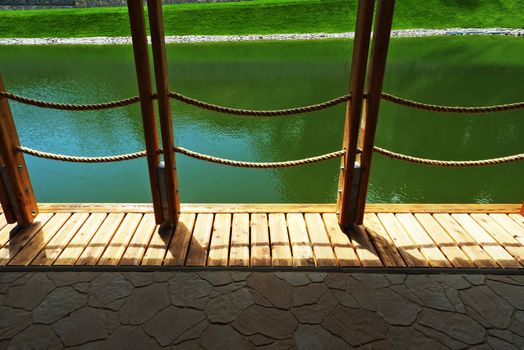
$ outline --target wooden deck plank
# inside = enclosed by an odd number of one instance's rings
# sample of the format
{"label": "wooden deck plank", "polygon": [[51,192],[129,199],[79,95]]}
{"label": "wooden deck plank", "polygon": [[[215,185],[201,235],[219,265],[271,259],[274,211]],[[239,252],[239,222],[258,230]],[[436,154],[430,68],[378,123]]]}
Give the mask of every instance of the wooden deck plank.
{"label": "wooden deck plank", "polygon": [[20,251],[9,261],[8,265],[29,265],[31,262],[62,227],[70,217],[71,213],[58,213],[53,216],[30,240],[26,242]]}
{"label": "wooden deck plank", "polygon": [[213,214],[198,214],[195,225],[189,250],[186,263],[186,266],[205,266],[206,264],[213,224],[214,216]]}
{"label": "wooden deck plank", "polygon": [[522,265],[524,266],[524,246],[518,241],[509,233],[505,230],[499,225],[490,217],[486,214],[472,214],[471,217],[502,246]]}
{"label": "wooden deck plank", "polygon": [[185,262],[187,255],[196,218],[196,214],[181,214],[176,228],[166,253],[164,261],[164,265],[183,266]]}
{"label": "wooden deck plank", "polygon": [[236,266],[247,267],[250,263],[250,231],[249,214],[245,213],[235,213],[233,216],[232,230],[230,251],[229,264],[231,266]]}
{"label": "wooden deck plank", "polygon": [[173,235],[175,230],[171,228],[163,228],[157,225],[154,230],[151,239],[143,257],[140,265],[151,266],[159,266],[163,264],[170,243],[173,239]]}
{"label": "wooden deck plank", "polygon": [[131,240],[127,246],[125,252],[120,261],[118,265],[139,265],[146,250],[153,234],[157,228],[154,215],[155,214],[144,214],[142,219]]}
{"label": "wooden deck plank", "polygon": [[427,213],[414,214],[417,219],[441,250],[454,267],[476,267],[470,259],[462,250],[455,240],[453,240],[444,228],[435,220],[431,214]]}
{"label": "wooden deck plank", "polygon": [[364,267],[384,267],[383,263],[372,242],[364,226],[360,225],[355,225],[349,234],[350,234],[351,240],[356,252],[359,259]]}
{"label": "wooden deck plank", "polygon": [[456,204],[450,203],[428,203],[404,203],[400,204],[392,203],[387,203],[373,204],[371,203],[366,205],[366,212],[381,213],[452,213],[518,213],[520,209],[520,204],[482,204],[460,203]]}
{"label": "wooden deck plank", "polygon": [[251,215],[250,223],[251,237],[251,266],[271,266],[271,253],[269,239],[269,232],[268,227],[267,214],[263,213],[255,213]]}
{"label": "wooden deck plank", "polygon": [[371,240],[382,258],[383,263],[387,267],[397,267],[395,266],[405,267],[406,265],[388,233],[387,232],[376,215],[377,214],[368,213],[364,215],[364,226]]}
{"label": "wooden deck plank", "polygon": [[[115,233],[124,220],[125,215],[121,213],[110,213],[101,224],[97,227],[93,234],[91,228],[88,233],[92,234],[92,238],[87,243],[77,259],[75,257],[78,251],[71,251],[71,257],[65,257],[68,265],[71,260],[75,260],[74,265],[96,265],[101,256]],[[62,255],[68,251],[66,249]],[[82,249],[81,244],[80,247]]]}
{"label": "wooden deck plank", "polygon": [[2,213],[0,213],[0,230],[4,228],[7,224],[6,218],[4,214]]}
{"label": "wooden deck plank", "polygon": [[98,262],[97,265],[117,265],[122,257],[128,245],[143,217],[143,214],[135,213],[131,213],[126,215],[126,216],[112,238]]}
{"label": "wooden deck plank", "polygon": [[215,215],[211,240],[207,265],[210,266],[228,266],[229,249],[231,233],[231,214],[225,213],[221,213]]}
{"label": "wooden deck plank", "polygon": [[379,213],[377,216],[390,236],[393,240],[408,267],[426,267],[430,266],[424,255],[420,252],[416,244],[405,230],[393,213]]}
{"label": "wooden deck plank", "polygon": [[[411,267],[460,268],[469,267],[522,269],[524,265],[524,218],[517,212],[521,208],[516,205],[480,206],[458,205],[382,205],[376,206],[377,212],[366,212],[364,226],[357,226],[346,235],[338,225],[337,218],[330,205],[267,205],[231,204],[219,206],[213,211],[214,205],[190,205],[185,207],[195,211],[182,214],[176,229],[156,226],[150,205],[122,206],[93,205],[94,212],[89,212],[89,205],[72,205],[69,212],[63,204],[57,212],[41,212],[34,225],[23,228],[5,222],[4,216],[0,212],[0,265],[101,265],[107,266],[124,265],[212,266],[319,267]],[[412,214],[413,209],[422,209]]]}
{"label": "wooden deck plank", "polygon": [[498,266],[494,260],[483,250],[476,240],[471,237],[471,235],[466,232],[461,225],[457,222],[448,213],[439,213],[432,215],[436,220],[459,245],[463,251],[467,254],[470,259],[477,267],[486,268],[493,268]]}
{"label": "wooden deck plank", "polygon": [[520,214],[509,214],[508,216],[516,222],[524,229],[524,216],[523,216]]}
{"label": "wooden deck plank", "polygon": [[328,266],[339,266],[332,248],[330,240],[325,228],[321,215],[318,213],[306,213],[304,216],[306,221],[306,225],[316,262],[317,267]]}
{"label": "wooden deck plank", "polygon": [[334,251],[339,267],[353,267],[362,266],[349,237],[340,228],[336,215],[332,213],[323,213],[322,217]]}
{"label": "wooden deck plank", "polygon": [[18,229],[17,225],[18,224],[14,223],[12,224],[8,224],[4,226],[4,227],[0,229],[0,249],[4,246],[15,233]]}
{"label": "wooden deck plank", "polygon": [[[507,213],[519,214],[521,204],[445,204],[439,203],[435,204],[415,203],[408,204],[386,203],[368,203],[366,207],[366,212],[375,213]],[[335,213],[337,204],[285,204],[254,204],[250,203],[232,204],[218,203],[214,204],[182,203],[181,208],[182,213],[264,213]],[[153,213],[153,208],[151,204],[137,203],[39,203],[38,207],[40,212],[49,212],[53,213],[64,212],[85,212],[94,213],[98,212],[105,213],[115,212],[124,213]]]}
{"label": "wooden deck plank", "polygon": [[506,268],[510,267],[517,268],[522,266],[515,260],[511,254],[507,251],[491,236],[468,214],[452,214],[452,216],[482,247],[499,265]]}
{"label": "wooden deck plank", "polygon": [[53,264],[56,265],[73,265],[83,252],[85,247],[90,241],[94,235],[108,216],[104,213],[92,213],[81,228],[74,236],[60,254]]}
{"label": "wooden deck plank", "polygon": [[56,235],[52,238],[31,263],[33,265],[42,265],[40,266],[52,265],[56,259],[86,221],[89,217],[89,213],[74,213]]}
{"label": "wooden deck plank", "polygon": [[451,264],[440,250],[439,248],[411,213],[402,213],[395,215],[408,233],[428,262],[434,267],[451,267]]}
{"label": "wooden deck plank", "polygon": [[[0,250],[0,265],[6,265],[25,245],[52,217],[54,215],[51,213],[45,213],[38,216],[33,223],[24,228],[17,230],[13,236],[9,238],[9,242],[6,242]],[[10,231],[12,230],[5,230],[3,231]]]}
{"label": "wooden deck plank", "polygon": [[286,222],[285,214],[281,213],[269,213],[269,229],[271,245],[272,266],[293,266],[293,260],[287,227]]}
{"label": "wooden deck plank", "polygon": [[335,212],[335,204],[305,204],[307,205],[292,203],[277,204],[267,203],[236,203],[226,204],[222,203],[198,204],[189,204],[181,204],[181,212],[202,213],[211,213],[215,214],[222,213],[228,213],[232,214],[237,213],[260,214],[277,213],[286,213],[290,212],[294,213],[315,212]]}
{"label": "wooden deck plank", "polygon": [[295,213],[287,213],[287,221],[291,246],[292,247],[293,261],[294,266],[315,266],[315,262],[314,255],[309,238],[303,214]]}
{"label": "wooden deck plank", "polygon": [[506,214],[490,214],[489,216],[492,218],[501,226],[508,232],[517,240],[522,244],[524,244],[524,228],[523,228]]}

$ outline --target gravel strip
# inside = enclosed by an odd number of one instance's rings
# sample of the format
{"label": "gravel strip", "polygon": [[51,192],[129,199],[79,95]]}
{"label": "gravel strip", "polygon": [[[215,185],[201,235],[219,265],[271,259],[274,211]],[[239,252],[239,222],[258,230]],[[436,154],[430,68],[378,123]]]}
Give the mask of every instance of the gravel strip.
{"label": "gravel strip", "polygon": [[[212,42],[278,40],[311,40],[330,39],[353,38],[355,32],[346,32],[344,33],[315,33],[293,34],[241,35],[199,35],[177,36],[166,36],[166,43],[181,43]],[[392,30],[392,37],[417,37],[440,36],[479,35],[499,35],[524,36],[524,29],[498,28],[450,28],[446,29],[418,29]],[[114,44],[131,44],[131,37],[85,37],[83,38],[0,38],[0,45],[44,45],[93,44],[97,45]]]}

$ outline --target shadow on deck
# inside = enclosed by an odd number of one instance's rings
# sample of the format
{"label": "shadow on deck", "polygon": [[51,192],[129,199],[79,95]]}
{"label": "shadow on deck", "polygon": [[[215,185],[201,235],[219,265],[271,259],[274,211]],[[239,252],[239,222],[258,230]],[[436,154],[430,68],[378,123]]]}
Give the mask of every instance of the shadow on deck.
{"label": "shadow on deck", "polygon": [[22,228],[6,223],[4,216],[0,214],[0,265],[3,270],[18,269],[125,269],[147,270],[163,268],[224,269],[316,270],[407,271],[418,272],[471,271],[522,272],[524,264],[524,219],[519,213],[520,205],[423,205],[419,204],[385,205],[369,205],[363,226],[356,227],[347,235],[339,229],[334,205],[262,205],[252,204],[230,205],[183,205],[179,224],[175,230],[160,228],[155,222],[151,206],[136,204],[43,204],[40,208],[41,213],[32,225]]}

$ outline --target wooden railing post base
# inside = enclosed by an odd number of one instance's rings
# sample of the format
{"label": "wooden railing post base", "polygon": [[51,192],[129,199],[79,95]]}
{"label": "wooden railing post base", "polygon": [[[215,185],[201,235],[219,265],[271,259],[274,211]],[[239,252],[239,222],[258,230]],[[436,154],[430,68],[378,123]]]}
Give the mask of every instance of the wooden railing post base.
{"label": "wooden railing post base", "polygon": [[346,152],[341,162],[339,182],[339,191],[337,201],[338,221],[341,228],[348,234],[353,227],[355,220],[355,204],[357,193],[354,188],[356,184],[360,184],[360,171],[357,177],[355,163],[357,159],[357,146],[361,120],[368,55],[374,8],[374,0],[359,0],[352,56],[349,90],[352,100],[347,102],[343,141],[343,148]]}
{"label": "wooden railing post base", "polygon": [[360,185],[360,180],[361,168],[360,163],[356,161],[354,164],[350,196],[349,217],[349,222],[355,222],[356,215],[356,211],[358,200],[358,189]]}
{"label": "wooden railing post base", "polygon": [[158,110],[160,123],[162,144],[163,148],[162,177],[160,183],[162,195],[162,206],[164,223],[168,223],[174,226],[178,223],[180,208],[180,202],[178,190],[178,181],[176,171],[176,161],[174,149],[174,135],[171,104],[169,93],[168,69],[165,44],[164,25],[161,0],[147,0],[150,29],[154,68],[158,99]]}
{"label": "wooden railing post base", "polygon": [[368,75],[366,83],[366,87],[367,99],[365,103],[363,122],[362,140],[361,167],[360,184],[359,184],[357,205],[354,224],[360,225],[363,223],[370,176],[375,137],[378,121],[378,114],[385,72],[394,11],[395,4],[395,0],[379,0],[377,6],[374,26],[373,39],[371,49],[371,56],[368,69]]}
{"label": "wooden railing post base", "polygon": [[[33,222],[34,218],[38,215],[38,210],[37,205],[29,175],[23,154],[17,150],[20,145],[15,123],[7,99],[1,96],[0,101],[0,167],[2,168],[0,182],[0,201],[8,223],[13,223],[17,222],[20,226],[25,226]],[[5,91],[1,77],[0,78],[0,91]]]}
{"label": "wooden railing post base", "polygon": [[[7,169],[4,165],[0,165],[0,200],[4,215],[8,223],[14,223],[17,221],[15,211],[12,204],[14,201],[14,195],[12,192],[12,186],[8,178]],[[0,162],[1,164],[1,157]]]}
{"label": "wooden railing post base", "polygon": [[170,198],[170,194],[167,189],[166,174],[166,169],[164,161],[160,161],[158,168],[158,172],[160,189],[160,195],[161,205],[164,221],[162,224],[162,230],[166,230],[170,228],[175,228],[178,222],[173,222],[170,218],[170,209],[169,204]]}
{"label": "wooden railing post base", "polygon": [[147,160],[150,185],[156,223],[160,225],[164,222],[160,196],[160,188],[158,171],[158,167],[160,160],[158,152],[159,146],[154,106],[152,96],[153,90],[152,90],[151,67],[149,61],[149,57],[147,39],[147,34],[144,13],[144,6],[143,1],[127,0],[132,40],[137,81],[139,92],[142,122],[144,131],[144,136],[147,154]]}

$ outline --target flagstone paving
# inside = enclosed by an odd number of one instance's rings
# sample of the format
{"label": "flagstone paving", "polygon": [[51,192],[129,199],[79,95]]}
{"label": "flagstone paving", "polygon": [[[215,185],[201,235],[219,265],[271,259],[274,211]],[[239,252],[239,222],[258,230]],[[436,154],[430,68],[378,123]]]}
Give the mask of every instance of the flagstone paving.
{"label": "flagstone paving", "polygon": [[156,349],[349,349],[353,348],[372,349],[524,349],[524,275],[394,274],[299,272],[243,272],[237,271],[163,272],[0,272],[0,349]]}

